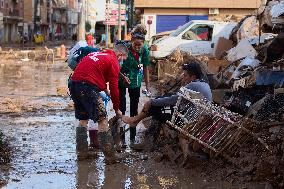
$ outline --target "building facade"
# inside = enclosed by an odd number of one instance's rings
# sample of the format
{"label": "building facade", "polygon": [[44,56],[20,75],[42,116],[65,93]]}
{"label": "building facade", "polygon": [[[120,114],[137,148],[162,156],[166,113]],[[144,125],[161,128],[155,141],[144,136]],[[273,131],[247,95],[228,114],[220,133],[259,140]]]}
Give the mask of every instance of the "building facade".
{"label": "building facade", "polygon": [[44,35],[45,41],[57,39],[66,39],[71,38],[71,35],[76,32],[78,23],[78,0],[25,0],[24,9],[24,32],[29,34],[29,37],[31,40],[34,34],[40,34]]}
{"label": "building facade", "polygon": [[165,31],[173,30],[182,25],[192,20],[223,20],[227,17],[233,16],[238,19],[252,13],[260,6],[262,0],[202,0],[204,1],[196,0],[181,0],[177,1],[169,0],[135,0],[134,2],[136,10],[142,15],[141,22],[147,25],[148,31],[149,33],[148,38],[153,35],[157,33]]}
{"label": "building facade", "polygon": [[31,40],[31,33],[33,33],[34,25],[34,6],[35,8],[34,0],[25,0],[25,3],[23,8],[24,12],[23,10],[24,18],[23,29],[24,33],[28,33],[30,35],[29,37]]}
{"label": "building facade", "polygon": [[68,39],[70,39],[73,34],[77,32],[79,11],[79,4],[78,0],[59,0],[55,1],[53,0],[53,4],[52,9],[53,9],[51,29],[50,30],[50,35],[59,40]]}
{"label": "building facade", "polygon": [[23,29],[23,12],[24,0],[0,0],[0,37],[1,43],[16,42],[20,40],[20,36],[19,33],[21,33],[22,35]]}

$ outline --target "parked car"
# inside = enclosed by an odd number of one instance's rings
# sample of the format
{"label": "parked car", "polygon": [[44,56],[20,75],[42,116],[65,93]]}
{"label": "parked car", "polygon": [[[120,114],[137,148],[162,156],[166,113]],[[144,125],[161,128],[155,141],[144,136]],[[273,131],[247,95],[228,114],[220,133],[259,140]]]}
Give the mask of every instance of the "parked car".
{"label": "parked car", "polygon": [[151,37],[149,42],[149,46],[151,46],[151,45],[156,43],[158,39],[160,39],[166,36],[168,36],[174,31],[176,30],[170,30],[172,31],[167,31],[156,34]]}
{"label": "parked car", "polygon": [[232,30],[236,25],[238,23],[230,22],[220,22],[204,20],[195,20],[191,21],[172,32],[169,36],[164,37],[158,40],[150,46],[150,55],[151,59],[159,59],[164,58],[172,53],[174,50],[179,49],[182,51],[189,52],[193,55],[212,55],[215,43],[216,43],[219,37],[223,37],[228,38]]}

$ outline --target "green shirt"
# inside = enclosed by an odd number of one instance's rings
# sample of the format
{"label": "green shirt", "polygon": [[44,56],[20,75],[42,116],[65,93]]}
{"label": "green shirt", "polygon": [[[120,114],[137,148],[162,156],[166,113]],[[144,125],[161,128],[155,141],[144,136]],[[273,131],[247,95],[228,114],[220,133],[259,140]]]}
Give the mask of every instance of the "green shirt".
{"label": "green shirt", "polygon": [[141,85],[143,77],[143,68],[147,67],[149,64],[150,63],[149,56],[150,55],[148,46],[145,45],[140,49],[139,54],[139,61],[136,60],[130,49],[128,55],[128,56],[121,66],[121,73],[122,73],[129,78],[131,83],[130,84],[129,86],[125,86],[125,85],[121,76],[120,78],[119,81],[119,87],[122,88],[129,88],[131,89],[141,87]]}

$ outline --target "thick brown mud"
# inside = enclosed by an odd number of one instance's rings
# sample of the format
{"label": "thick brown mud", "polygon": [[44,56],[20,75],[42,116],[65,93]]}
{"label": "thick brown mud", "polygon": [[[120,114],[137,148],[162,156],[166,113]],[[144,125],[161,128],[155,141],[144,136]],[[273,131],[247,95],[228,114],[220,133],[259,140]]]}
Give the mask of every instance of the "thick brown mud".
{"label": "thick brown mud", "polygon": [[[199,169],[190,168],[186,169],[177,166],[164,161],[160,162],[154,161],[158,158],[158,153],[150,153],[134,152],[128,148],[124,153],[126,157],[124,161],[118,164],[112,165],[105,165],[102,152],[97,152],[98,157],[91,160],[77,161],[75,149],[75,128],[79,122],[75,120],[71,100],[67,94],[67,79],[70,72],[64,63],[58,62],[52,65],[43,64],[36,62],[20,63],[0,63],[0,128],[11,141],[13,149],[12,154],[13,154],[11,163],[0,168],[0,188],[7,189],[13,189],[17,188],[26,189],[36,188],[47,189],[54,188],[67,189],[102,188],[110,189],[115,188],[139,188],[143,189],[158,188],[184,188],[188,189],[203,188],[213,189],[226,188],[265,188],[265,184],[260,184],[253,187],[244,185],[239,185],[238,181],[231,183],[225,181],[221,181],[216,173],[216,178],[208,177]],[[147,98],[142,95],[141,106]],[[139,132],[143,130],[143,126],[139,126]]]}

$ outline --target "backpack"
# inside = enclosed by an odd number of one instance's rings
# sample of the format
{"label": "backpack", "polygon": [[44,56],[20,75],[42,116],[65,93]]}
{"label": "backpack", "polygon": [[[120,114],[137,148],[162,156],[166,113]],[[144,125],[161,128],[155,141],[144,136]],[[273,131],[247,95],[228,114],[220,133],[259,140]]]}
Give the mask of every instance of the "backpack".
{"label": "backpack", "polygon": [[68,67],[72,69],[74,71],[77,66],[82,59],[83,58],[88,55],[88,54],[92,52],[97,52],[101,50],[98,48],[96,48],[88,47],[86,41],[80,41],[70,50],[69,55],[67,61]]}

